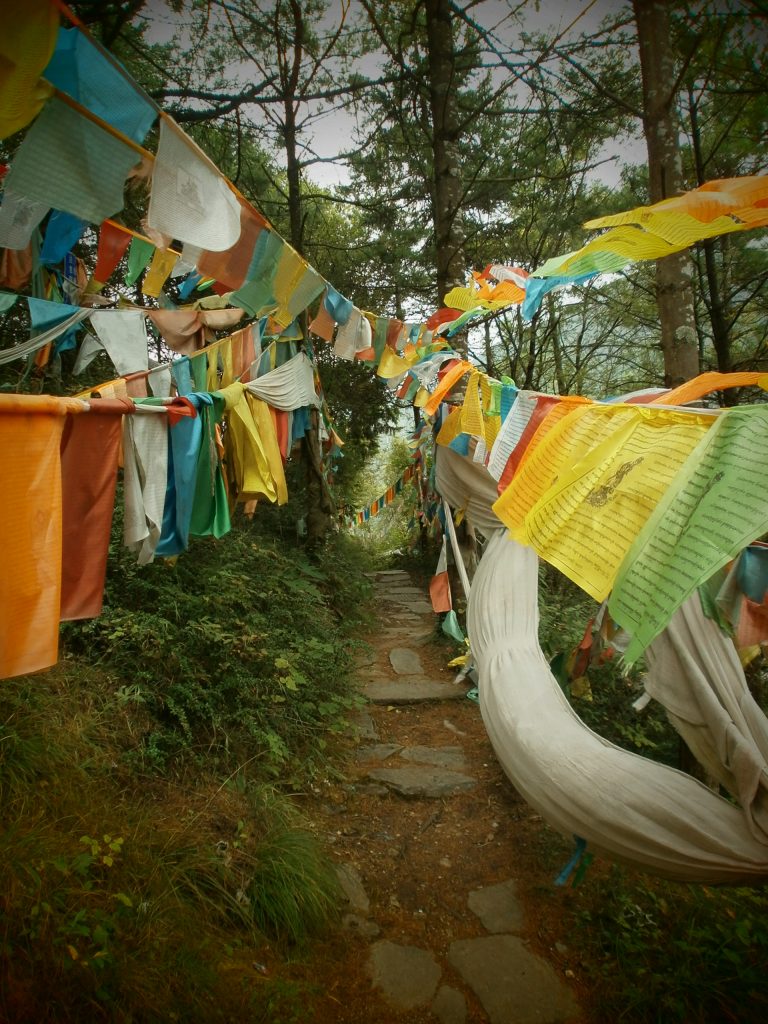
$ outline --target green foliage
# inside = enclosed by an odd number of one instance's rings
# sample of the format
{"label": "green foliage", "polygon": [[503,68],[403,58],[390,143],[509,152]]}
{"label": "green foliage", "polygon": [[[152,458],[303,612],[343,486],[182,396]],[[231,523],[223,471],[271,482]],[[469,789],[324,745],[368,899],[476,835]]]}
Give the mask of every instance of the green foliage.
{"label": "green foliage", "polygon": [[69,660],[43,678],[6,680],[0,698],[0,994],[0,1019],[18,1022],[104,1020],[272,1021],[278,1005],[287,1020],[302,994],[254,973],[253,960],[274,957],[323,927],[337,913],[338,883],[320,843],[290,802],[253,773],[237,772],[228,784],[216,785],[209,772],[186,770],[183,787],[127,772],[118,765],[120,750],[136,725],[136,690],[125,686],[114,699],[114,678]]}
{"label": "green foliage", "polygon": [[590,906],[578,914],[577,941],[585,964],[596,964],[589,969],[604,1018],[634,1024],[708,1024],[715,1021],[738,1021],[742,1024],[756,1024],[765,1020],[768,1010],[768,896],[759,891],[738,888],[722,890],[641,880],[616,867],[605,877],[587,882],[583,896]]}
{"label": "green foliage", "polygon": [[597,605],[574,584],[547,565],[542,563],[540,574],[540,638],[543,649],[549,658],[555,675],[580,718],[599,735],[632,752],[672,765],[677,765],[679,741],[661,706],[655,701],[638,713],[631,705],[643,692],[640,668],[636,666],[629,672],[624,671],[617,656],[600,664],[593,664],[588,668],[584,682],[570,679],[566,667],[570,654],[581,641],[587,624],[597,611]]}
{"label": "green foliage", "polygon": [[66,627],[65,651],[108,666],[122,703],[141,710],[141,740],[132,751],[147,767],[168,768],[186,754],[221,768],[256,759],[267,775],[293,778],[299,786],[323,761],[327,735],[342,731],[344,713],[357,702],[347,676],[354,644],[349,633],[360,620],[360,607],[366,592],[364,576],[347,562],[341,538],[325,556],[322,569],[300,552],[265,536],[258,525],[243,521],[223,541],[198,540],[174,566],[160,561],[145,567],[137,566],[116,535],[111,551],[104,611],[99,618]]}

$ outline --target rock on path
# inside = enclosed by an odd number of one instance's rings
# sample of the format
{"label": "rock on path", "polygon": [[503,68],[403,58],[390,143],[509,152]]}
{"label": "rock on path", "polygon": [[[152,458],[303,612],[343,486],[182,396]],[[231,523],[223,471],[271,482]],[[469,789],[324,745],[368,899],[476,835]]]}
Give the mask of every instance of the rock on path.
{"label": "rock on path", "polygon": [[466,690],[452,684],[416,677],[397,681],[383,681],[375,679],[364,688],[364,694],[372,704],[414,704],[429,701],[443,701],[465,699]]}
{"label": "rock on path", "polygon": [[405,1011],[430,1002],[434,995],[442,972],[433,955],[428,951],[415,947],[396,944],[385,939],[374,944],[371,949],[370,970],[373,985],[381,989],[384,996],[393,1007]]}
{"label": "rock on path", "polygon": [[374,769],[368,772],[368,778],[376,782],[380,782],[399,795],[410,798],[436,799],[474,788],[477,784],[475,779],[465,774],[449,770],[424,767],[413,767],[409,768],[386,768]]}
{"label": "rock on path", "polygon": [[451,964],[477,995],[492,1024],[559,1024],[573,1017],[579,1010],[572,992],[561,980],[548,962],[528,950],[521,938],[511,935],[495,935],[487,937],[454,941],[450,947],[448,957]]}

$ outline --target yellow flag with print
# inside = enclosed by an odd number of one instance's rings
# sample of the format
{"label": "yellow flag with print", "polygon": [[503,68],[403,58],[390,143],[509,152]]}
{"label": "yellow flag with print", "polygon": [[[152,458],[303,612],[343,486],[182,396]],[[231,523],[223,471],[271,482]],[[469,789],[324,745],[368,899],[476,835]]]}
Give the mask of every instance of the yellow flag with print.
{"label": "yellow flag with print", "polygon": [[607,596],[627,552],[693,450],[715,421],[714,415],[680,413],[667,410],[625,406],[623,410],[603,419],[612,426],[605,439],[574,464],[566,463],[552,484],[529,511],[525,520],[522,539],[596,600],[601,602]]}

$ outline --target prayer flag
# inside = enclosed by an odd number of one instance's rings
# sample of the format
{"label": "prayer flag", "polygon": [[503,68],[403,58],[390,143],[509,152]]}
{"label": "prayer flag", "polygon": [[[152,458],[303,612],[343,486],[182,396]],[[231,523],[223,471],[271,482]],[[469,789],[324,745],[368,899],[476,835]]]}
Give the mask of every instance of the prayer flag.
{"label": "prayer flag", "polygon": [[55,97],[47,104],[28,132],[17,152],[7,178],[7,186],[19,194],[97,225],[123,208],[123,191],[126,178],[138,159],[136,152],[129,146]]}
{"label": "prayer flag", "polygon": [[450,585],[447,567],[447,537],[443,534],[441,550],[437,566],[429,587],[431,603],[436,614],[451,611],[452,605]]}
{"label": "prayer flag", "polygon": [[37,115],[52,91],[47,83],[40,81],[40,76],[54,49],[59,22],[59,15],[55,5],[48,0],[4,0],[2,15],[2,30],[0,34],[0,138],[5,138],[22,129]]}
{"label": "prayer flag", "polygon": [[153,172],[150,200],[147,219],[149,226],[174,239],[203,249],[221,252],[234,246],[240,237],[240,204],[224,178],[212,162],[170,118],[164,116],[160,122],[160,138]]}

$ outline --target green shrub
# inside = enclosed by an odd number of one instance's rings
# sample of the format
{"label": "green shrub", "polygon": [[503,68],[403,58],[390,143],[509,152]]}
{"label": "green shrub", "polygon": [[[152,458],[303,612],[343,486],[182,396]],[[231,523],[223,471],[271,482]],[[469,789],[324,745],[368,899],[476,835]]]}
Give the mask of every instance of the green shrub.
{"label": "green shrub", "polygon": [[687,886],[631,876],[615,867],[608,876],[592,880],[585,895],[591,909],[583,909],[578,917],[577,941],[591,981],[596,985],[596,1000],[604,1009],[604,1019],[637,1024],[704,1024],[732,1021],[742,1024],[762,1024],[768,1014],[768,896],[760,890]]}
{"label": "green shrub", "polygon": [[147,768],[164,770],[190,754],[222,769],[256,758],[267,776],[309,777],[324,754],[328,736],[343,731],[344,713],[357,702],[349,678],[355,628],[361,623],[369,586],[349,547],[340,537],[315,565],[298,549],[261,534],[257,526],[244,519],[223,541],[197,539],[174,565],[161,560],[140,568],[116,536],[111,550],[104,610],[99,618],[65,626],[65,652],[107,667],[122,691],[141,703],[146,720],[135,754]]}

